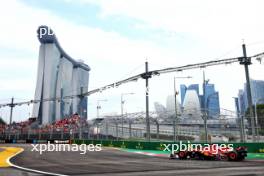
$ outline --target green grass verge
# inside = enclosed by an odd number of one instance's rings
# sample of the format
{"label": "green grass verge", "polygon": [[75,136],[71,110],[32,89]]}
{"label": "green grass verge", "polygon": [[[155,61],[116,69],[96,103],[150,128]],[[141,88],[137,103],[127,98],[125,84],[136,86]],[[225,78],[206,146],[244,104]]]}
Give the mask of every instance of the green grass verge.
{"label": "green grass verge", "polygon": [[[122,148],[121,150],[123,151],[130,152],[144,152],[148,153],[161,154],[168,154],[168,156],[170,152],[166,151],[158,150],[144,150],[130,149],[126,149]],[[264,160],[264,153],[248,153],[248,155],[246,159],[255,159]]]}

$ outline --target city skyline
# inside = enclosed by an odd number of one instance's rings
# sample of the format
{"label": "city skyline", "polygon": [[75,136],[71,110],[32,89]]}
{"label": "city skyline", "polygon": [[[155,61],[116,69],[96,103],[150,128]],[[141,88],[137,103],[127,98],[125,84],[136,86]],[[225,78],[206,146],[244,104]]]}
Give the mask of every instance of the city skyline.
{"label": "city skyline", "polygon": [[264,0],[122,0],[1,0],[0,9],[0,175],[55,175],[59,176],[82,175],[118,175],[122,176],[135,175],[149,175],[153,176],[168,175],[263,175],[264,171],[264,12]]}
{"label": "city skyline", "polygon": [[[123,2],[119,1],[111,1],[104,3],[97,1],[51,1],[17,1],[6,1],[1,4],[0,17],[2,24],[0,35],[1,44],[0,49],[1,72],[0,83],[0,103],[8,103],[13,96],[16,102],[33,99],[36,80],[38,51],[39,42],[36,38],[36,28],[43,24],[50,26],[55,32],[65,50],[72,56],[82,59],[93,68],[90,74],[90,90],[127,77],[144,72],[144,62],[148,59],[150,70],[203,62],[211,60],[242,56],[242,38],[246,44],[248,56],[262,52],[264,47],[264,38],[261,34],[264,30],[264,24],[260,18],[264,13],[261,8],[264,4],[259,1],[249,1],[239,2],[241,9],[249,13],[236,13],[238,3],[234,1],[217,1],[213,3],[168,1],[158,1],[151,3],[144,1],[137,3],[130,1]],[[173,76],[193,76],[193,80],[183,80],[177,81],[177,87],[179,91],[179,84],[189,84],[193,82],[198,82],[203,79],[202,71],[205,70],[207,76],[221,91],[220,102],[224,102],[221,107],[235,111],[233,97],[237,95],[237,90],[242,87],[245,81],[245,75],[243,66],[236,64],[231,64],[164,75],[150,79],[150,109],[154,111],[154,101],[165,103],[165,97],[169,94],[173,94]],[[126,98],[125,111],[130,112],[141,111],[145,109],[144,94],[144,81],[140,81],[121,86],[117,89],[112,89],[89,97],[88,108],[88,118],[96,118],[96,103],[98,99],[109,99],[102,103],[101,114],[113,112],[120,112],[120,94],[133,91],[135,94]],[[32,115],[32,106],[14,107],[14,121],[21,121]],[[263,64],[254,60],[249,68],[251,79],[263,79]],[[7,122],[9,118],[9,108],[1,108],[0,113]],[[148,8],[147,16],[144,10]]]}
{"label": "city skyline", "polygon": [[[252,98],[252,102],[255,107],[256,103],[261,104],[261,103],[264,104],[264,80],[255,80],[251,79],[250,81],[251,89]],[[238,97],[234,100],[236,101],[235,106],[237,112],[242,115],[245,115],[246,111],[248,107],[248,103],[246,87],[246,82],[243,89],[239,89],[238,92]]]}

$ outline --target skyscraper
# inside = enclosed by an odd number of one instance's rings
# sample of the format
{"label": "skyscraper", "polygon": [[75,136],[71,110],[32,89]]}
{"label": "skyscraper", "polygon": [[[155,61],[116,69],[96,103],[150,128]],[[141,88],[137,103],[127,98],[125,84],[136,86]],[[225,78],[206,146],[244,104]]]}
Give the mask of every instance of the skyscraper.
{"label": "skyscraper", "polygon": [[240,117],[239,112],[240,114],[239,107],[239,101],[238,97],[236,97],[234,98],[235,104],[236,109],[237,117]]}
{"label": "skyscraper", "polygon": [[[77,113],[83,118],[87,118],[87,97],[77,96],[83,93],[88,91],[88,83],[90,67],[81,61],[77,61],[70,57],[61,47],[54,33],[49,27],[45,26],[40,26],[37,32],[40,43],[38,67],[37,78],[37,82],[35,92],[35,100],[40,100],[40,102],[34,104],[33,109],[33,117],[37,117],[41,124],[46,124],[54,122],[55,120],[59,120],[67,116]],[[47,99],[54,99],[51,101],[44,101]]]}
{"label": "skyscraper", "polygon": [[255,80],[251,79],[251,84],[252,100],[253,104],[255,104],[258,100],[259,102],[257,103],[264,103],[264,81],[260,80]]}
{"label": "skyscraper", "polygon": [[238,104],[234,104],[238,106],[237,108],[236,106],[236,110],[238,110],[237,113],[245,114],[246,107],[247,103],[247,99],[246,94],[244,90],[240,89],[238,93]]}
{"label": "skyscraper", "polygon": [[199,94],[199,84],[193,84],[189,85],[187,90],[195,90],[198,96]]}
{"label": "skyscraper", "polygon": [[183,112],[184,116],[188,116],[192,118],[190,119],[201,120],[201,107],[199,99],[199,97],[196,90],[192,89],[188,90],[187,91],[184,99],[183,108]]}
{"label": "skyscraper", "polygon": [[187,86],[185,85],[180,85],[180,89],[181,99],[181,104],[183,107],[183,104],[185,96],[187,90]]}
{"label": "skyscraper", "polygon": [[187,90],[195,90],[198,96],[199,96],[199,84],[192,84],[187,87],[186,85],[180,85],[181,97],[181,102],[182,106],[183,106],[185,95]]}
{"label": "skyscraper", "polygon": [[205,102],[204,101],[204,106],[206,107],[202,107],[206,110],[207,110],[209,118],[217,118],[220,113],[220,109],[219,96],[219,92],[215,91],[215,87],[214,84],[210,84],[206,83],[205,86],[204,90],[205,90],[203,97]]}
{"label": "skyscraper", "polygon": [[[260,104],[264,104],[264,81],[262,80],[255,80],[251,79],[250,81],[251,87],[252,100],[253,104],[257,104],[256,103]],[[244,85],[244,89],[240,89],[238,93],[238,107],[235,108],[238,109],[241,114],[245,114],[248,108],[248,103],[246,87],[246,82]]]}
{"label": "skyscraper", "polygon": [[[189,100],[184,100],[187,99],[186,94],[187,91],[193,90],[195,91],[198,97],[200,107],[200,111],[201,109],[205,109],[208,113],[208,118],[215,118],[219,117],[220,112],[219,93],[220,92],[215,91],[215,87],[214,84],[210,84],[206,83],[204,89],[204,94],[202,95],[200,95],[199,88],[199,84],[192,84],[187,87],[186,85],[180,85],[181,93],[181,98],[182,106],[185,101],[189,101],[192,102]],[[195,103],[197,100],[196,99],[195,97]],[[191,96],[189,97],[193,97],[195,96]]]}

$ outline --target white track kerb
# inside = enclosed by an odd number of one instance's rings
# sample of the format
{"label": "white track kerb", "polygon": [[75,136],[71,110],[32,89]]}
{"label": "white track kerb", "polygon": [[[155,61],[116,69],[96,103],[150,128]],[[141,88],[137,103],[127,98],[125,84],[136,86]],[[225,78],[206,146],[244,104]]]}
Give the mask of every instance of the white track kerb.
{"label": "white track kerb", "polygon": [[66,175],[54,173],[41,171],[27,168],[16,165],[10,162],[11,158],[12,158],[17,155],[23,152],[24,150],[25,149],[21,149],[19,152],[13,155],[8,158],[7,158],[6,162],[11,166],[18,169],[26,171],[33,172],[41,174],[49,175],[60,176],[69,176],[67,175]]}

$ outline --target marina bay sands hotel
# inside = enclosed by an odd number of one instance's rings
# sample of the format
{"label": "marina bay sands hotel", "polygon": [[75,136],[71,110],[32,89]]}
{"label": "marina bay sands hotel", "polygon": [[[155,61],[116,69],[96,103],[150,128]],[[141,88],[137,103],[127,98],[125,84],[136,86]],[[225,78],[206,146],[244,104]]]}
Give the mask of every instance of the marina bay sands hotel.
{"label": "marina bay sands hotel", "polygon": [[54,121],[63,119],[63,118],[71,115],[77,113],[83,118],[87,118],[87,97],[78,96],[83,92],[87,92],[88,90],[89,75],[90,67],[84,63],[80,60],[77,61],[72,58],[63,50],[58,41],[53,31],[49,27],[45,26],[40,26],[37,31],[40,43],[38,65],[37,78],[37,82],[35,92],[35,100],[41,100],[40,102],[33,105],[33,117],[35,117],[39,120],[40,124],[46,124],[54,122]]}

